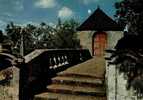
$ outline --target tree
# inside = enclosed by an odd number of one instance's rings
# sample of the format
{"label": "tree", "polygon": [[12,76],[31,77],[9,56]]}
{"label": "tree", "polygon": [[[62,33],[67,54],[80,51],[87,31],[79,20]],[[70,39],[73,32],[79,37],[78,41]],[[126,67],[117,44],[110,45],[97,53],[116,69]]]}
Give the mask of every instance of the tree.
{"label": "tree", "polygon": [[55,48],[54,41],[54,37],[55,29],[52,27],[43,22],[39,25],[41,26],[38,28],[40,36],[39,35],[40,40],[39,44],[40,42],[39,47],[41,48],[54,49]]}
{"label": "tree", "polygon": [[2,43],[4,39],[4,37],[2,31],[0,29],[0,43]]}
{"label": "tree", "polygon": [[123,1],[115,3],[115,6],[117,10],[116,16],[119,23],[126,24],[127,28],[127,32],[125,32],[125,34],[123,38],[119,40],[115,48],[115,51],[107,51],[112,53],[111,60],[112,58],[112,62],[109,63],[111,64],[116,64],[116,65],[120,72],[124,73],[125,76],[127,76],[127,89],[129,89],[132,87],[133,87],[138,97],[142,97],[143,91],[143,45],[140,43],[143,43],[143,10],[142,5],[143,7],[143,1],[141,0],[123,0]]}
{"label": "tree", "polygon": [[1,30],[0,31],[0,43],[5,43],[8,39],[8,37],[6,35],[5,36]]}
{"label": "tree", "polygon": [[25,51],[24,49],[25,53],[24,51],[25,54],[24,55],[30,52],[31,50],[31,48],[30,48],[33,42],[31,41],[33,41],[32,36],[30,32],[31,31],[29,27],[24,27],[17,25],[16,25],[12,22],[8,24],[5,30],[6,30],[7,35],[12,42],[12,44],[13,54],[20,55],[20,50],[21,38],[23,35],[23,41],[24,39],[23,43],[24,41],[24,46],[26,46]]}
{"label": "tree", "polygon": [[119,23],[123,25],[127,25],[128,26],[129,34],[136,35],[142,35],[143,30],[142,26],[143,28],[143,10],[142,5],[143,7],[143,1],[141,0],[123,0],[123,1],[115,3],[116,13],[115,17],[117,18],[118,22]]}
{"label": "tree", "polygon": [[57,48],[79,48],[80,46],[80,42],[78,38],[77,39],[76,29],[78,25],[78,23],[74,20],[72,19],[67,21],[61,22],[60,18],[56,27],[55,40],[55,44]]}
{"label": "tree", "polygon": [[60,20],[56,26],[56,28],[54,27],[52,27],[47,24],[43,22],[39,25],[34,25],[28,24],[25,26],[16,25],[12,22],[8,24],[5,30],[6,30],[7,35],[9,38],[13,43],[12,47],[13,49],[13,53],[19,55],[20,50],[21,38],[23,35],[24,49],[24,55],[25,55],[36,49],[50,49],[67,48],[79,48],[80,46],[79,40],[77,39],[76,28],[78,24],[75,20],[69,20],[62,23]]}

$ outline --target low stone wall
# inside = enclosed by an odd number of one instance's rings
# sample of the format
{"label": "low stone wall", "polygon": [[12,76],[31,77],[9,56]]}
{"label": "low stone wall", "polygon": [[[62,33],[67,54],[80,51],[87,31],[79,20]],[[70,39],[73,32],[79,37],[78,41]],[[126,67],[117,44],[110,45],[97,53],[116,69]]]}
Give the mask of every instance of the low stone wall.
{"label": "low stone wall", "polygon": [[123,72],[122,74],[117,71],[119,70],[117,70],[115,65],[113,65],[107,66],[107,62],[106,64],[106,77],[107,91],[106,90],[107,94],[107,100],[143,100],[143,99],[141,99],[137,98],[133,92],[133,90],[126,90],[126,81],[124,77]]}
{"label": "low stone wall", "polygon": [[[1,82],[0,87],[0,100],[18,100],[19,86],[18,87],[19,83],[18,85],[19,81],[19,69],[18,69],[14,67],[10,67],[10,68],[4,70],[3,69],[0,73],[2,73],[3,72],[2,71],[9,70],[9,69],[12,70],[12,76],[13,74],[12,78],[13,77],[9,82],[5,82],[3,79],[0,81]],[[3,75],[2,74],[0,75],[1,77],[2,78],[3,78]]]}

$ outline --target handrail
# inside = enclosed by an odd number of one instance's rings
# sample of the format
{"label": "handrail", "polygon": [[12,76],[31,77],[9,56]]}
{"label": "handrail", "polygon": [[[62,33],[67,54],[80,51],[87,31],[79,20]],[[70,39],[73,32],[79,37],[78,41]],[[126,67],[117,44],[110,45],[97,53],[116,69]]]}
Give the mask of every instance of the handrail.
{"label": "handrail", "polygon": [[37,50],[35,50],[27,55],[25,57],[24,55],[25,63],[31,62],[30,61],[38,56],[44,52],[46,50],[35,49]]}
{"label": "handrail", "polygon": [[0,55],[5,56],[11,59],[15,59],[13,60],[18,59],[16,57],[11,54],[5,53],[0,53]]}
{"label": "handrail", "polygon": [[38,93],[42,90],[45,89],[48,84],[51,84],[51,78],[56,76],[56,72],[57,73],[66,69],[72,66],[85,61],[93,57],[91,55],[89,51],[90,50],[84,49],[37,49],[32,52],[24,57],[25,59],[25,64],[22,65],[20,69],[20,82],[19,86],[20,88],[19,97],[24,99],[20,99],[22,100],[25,100],[25,98],[29,98],[33,95]]}
{"label": "handrail", "polygon": [[35,50],[29,54],[24,57],[25,61],[25,63],[29,63],[30,62],[36,58],[41,55],[45,56],[45,55],[49,57],[50,58],[45,58],[51,60],[49,61],[53,60],[53,62],[60,62],[60,60],[68,60],[68,62],[70,62],[74,63],[73,60],[76,62],[78,61],[81,62],[79,61],[84,61],[90,58],[91,58],[90,52],[86,49],[37,49]]}

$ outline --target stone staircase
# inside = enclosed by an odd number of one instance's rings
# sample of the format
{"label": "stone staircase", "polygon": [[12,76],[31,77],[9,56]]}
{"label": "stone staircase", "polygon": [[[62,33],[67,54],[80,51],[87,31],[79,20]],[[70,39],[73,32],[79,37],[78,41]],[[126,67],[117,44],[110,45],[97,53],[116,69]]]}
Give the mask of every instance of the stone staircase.
{"label": "stone staircase", "polygon": [[[34,100],[106,100],[106,93],[104,81],[104,77],[100,77],[99,75],[92,74],[82,73],[82,68],[80,71],[76,72],[77,68],[75,67],[71,68],[68,68],[70,69],[59,73],[58,74],[58,75],[52,79],[52,83],[53,82],[51,85],[47,86],[47,91],[41,94],[36,95]],[[79,64],[77,67],[80,67]],[[91,63],[90,60],[89,63]],[[85,67],[88,68],[88,66]],[[73,70],[74,72],[74,73],[72,72]]]}
{"label": "stone staircase", "polygon": [[67,74],[59,74],[58,76],[52,79],[53,80],[53,84],[49,85],[47,88],[47,92],[42,94],[37,95],[35,96],[35,100],[106,100],[106,96],[104,83],[102,82],[105,80],[92,76],[85,75]]}

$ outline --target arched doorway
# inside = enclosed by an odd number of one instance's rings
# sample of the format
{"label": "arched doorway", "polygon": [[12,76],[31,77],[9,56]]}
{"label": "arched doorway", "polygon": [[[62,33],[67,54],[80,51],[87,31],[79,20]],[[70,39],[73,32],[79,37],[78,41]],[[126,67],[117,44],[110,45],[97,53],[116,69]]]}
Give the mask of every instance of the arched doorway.
{"label": "arched doorway", "polygon": [[95,32],[92,38],[92,52],[93,56],[104,56],[105,50],[107,46],[107,33],[100,31],[102,32]]}

